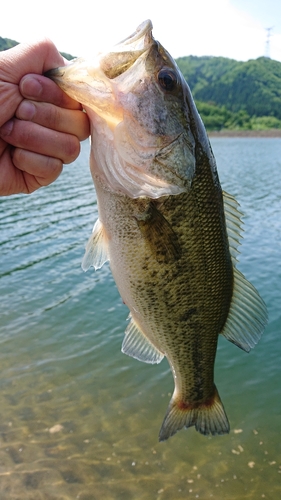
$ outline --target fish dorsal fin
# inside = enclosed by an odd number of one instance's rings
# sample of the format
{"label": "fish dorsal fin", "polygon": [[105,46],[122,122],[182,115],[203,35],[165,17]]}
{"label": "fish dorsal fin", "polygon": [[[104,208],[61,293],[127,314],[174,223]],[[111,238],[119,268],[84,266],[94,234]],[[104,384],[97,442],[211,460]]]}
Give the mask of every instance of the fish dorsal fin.
{"label": "fish dorsal fin", "polygon": [[255,288],[243,275],[243,274],[234,267],[234,281],[232,301],[230,307],[229,314],[222,333],[228,340],[247,352],[257,344],[267,323],[267,309],[265,304]]}
{"label": "fish dorsal fin", "polygon": [[122,346],[122,352],[140,361],[152,364],[156,364],[160,363],[164,356],[144,335],[131,316],[129,316],[131,319],[129,324],[125,332],[125,335]]}
{"label": "fish dorsal fin", "polygon": [[235,198],[231,195],[226,192],[223,192],[224,211],[225,215],[227,231],[229,243],[229,248],[233,263],[234,267],[237,261],[238,247],[240,245],[241,233],[243,231],[241,218],[243,214],[238,209],[239,205]]}
{"label": "fish dorsal fin", "polygon": [[87,243],[86,248],[85,254],[82,261],[82,270],[87,271],[92,265],[96,270],[102,267],[105,262],[109,260],[107,245],[107,240],[103,226],[99,219],[98,219],[95,224],[91,235]]}
{"label": "fish dorsal fin", "polygon": [[227,193],[223,192],[224,207],[230,252],[233,264],[234,280],[232,299],[228,316],[222,334],[230,341],[248,353],[258,342],[267,322],[267,308],[256,289],[236,268],[238,249],[240,243],[242,228],[241,213],[238,208],[239,205],[234,197]]}

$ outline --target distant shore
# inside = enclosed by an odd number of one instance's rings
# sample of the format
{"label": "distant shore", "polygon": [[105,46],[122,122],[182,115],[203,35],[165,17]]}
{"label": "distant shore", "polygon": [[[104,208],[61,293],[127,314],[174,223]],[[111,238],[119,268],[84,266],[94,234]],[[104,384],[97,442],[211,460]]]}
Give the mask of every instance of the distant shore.
{"label": "distant shore", "polygon": [[213,131],[209,131],[208,134],[209,137],[247,137],[245,138],[249,137],[274,138],[281,138],[281,129],[269,129],[265,130],[231,130]]}

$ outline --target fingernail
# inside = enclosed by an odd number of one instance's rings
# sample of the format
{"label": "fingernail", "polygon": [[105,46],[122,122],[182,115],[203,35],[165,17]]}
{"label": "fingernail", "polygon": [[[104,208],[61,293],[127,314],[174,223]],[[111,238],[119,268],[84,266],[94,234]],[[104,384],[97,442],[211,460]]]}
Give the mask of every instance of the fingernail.
{"label": "fingernail", "polygon": [[16,117],[23,120],[32,120],[34,116],[36,111],[36,107],[35,106],[32,102],[25,100],[23,101],[22,101],[17,110]]}
{"label": "fingernail", "polygon": [[3,137],[9,136],[10,135],[12,131],[14,126],[14,122],[13,120],[9,120],[1,127],[0,128],[0,135]]}
{"label": "fingernail", "polygon": [[21,92],[24,97],[31,98],[36,98],[40,96],[41,94],[43,89],[41,84],[40,81],[33,76],[26,76],[22,81],[20,87]]}

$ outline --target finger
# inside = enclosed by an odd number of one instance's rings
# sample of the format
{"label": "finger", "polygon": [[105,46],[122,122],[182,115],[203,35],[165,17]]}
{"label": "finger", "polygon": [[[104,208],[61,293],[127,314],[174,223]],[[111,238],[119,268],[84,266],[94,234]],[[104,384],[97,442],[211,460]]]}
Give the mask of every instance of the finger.
{"label": "finger", "polygon": [[4,140],[0,138],[0,158],[1,158],[7,147],[7,144],[5,140],[4,142]]}
{"label": "finger", "polygon": [[11,158],[12,154],[12,147],[5,143],[5,147],[1,148],[0,165],[0,196],[12,195],[21,192],[25,192],[26,187],[23,181],[22,174],[14,165]]}
{"label": "finger", "polygon": [[80,152],[80,142],[76,136],[52,130],[32,122],[23,120],[13,119],[0,128],[0,137],[13,146],[47,156],[60,159],[64,163],[70,163],[76,159]]}
{"label": "finger", "polygon": [[81,105],[77,102],[72,99],[59,88],[53,81],[48,78],[41,75],[35,74],[28,74],[23,77],[20,82],[19,87],[21,93],[23,97],[33,100],[37,101],[41,101],[51,103],[61,107],[72,109],[82,109]]}
{"label": "finger", "polygon": [[18,106],[22,99],[22,97],[19,91],[17,86],[12,84],[7,84],[0,81],[0,126],[1,126],[14,115]]}
{"label": "finger", "polygon": [[62,171],[63,165],[59,159],[37,154],[20,148],[15,148],[13,155],[13,164],[17,169],[22,171],[26,187],[28,194],[43,186],[46,186],[55,181]]}
{"label": "finger", "polygon": [[43,102],[42,103],[25,100],[20,103],[16,113],[16,117],[22,120],[31,121],[50,129],[70,134],[77,136],[80,141],[85,140],[90,134],[88,117],[83,111],[77,110],[71,110],[63,108]]}
{"label": "finger", "polygon": [[[23,76],[31,73],[42,74],[50,69],[62,66],[66,63],[51,40],[43,39],[33,43],[22,43],[10,49],[6,54],[4,52],[1,60],[0,77],[4,81],[17,84]],[[11,63],[11,56],[12,58],[13,65]]]}

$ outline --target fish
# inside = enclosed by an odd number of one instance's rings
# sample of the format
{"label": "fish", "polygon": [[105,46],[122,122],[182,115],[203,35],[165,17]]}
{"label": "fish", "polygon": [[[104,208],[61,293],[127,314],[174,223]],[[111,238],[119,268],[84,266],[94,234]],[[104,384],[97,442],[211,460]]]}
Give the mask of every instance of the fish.
{"label": "fish", "polygon": [[91,122],[91,140],[90,167],[96,192],[99,216],[87,245],[82,267],[85,271],[92,266],[97,270],[108,261],[120,295],[130,312],[121,352],[143,362],[157,364],[166,356],[174,378],[174,391],[159,433],[159,440],[164,441],[181,429],[193,426],[203,435],[220,435],[229,433],[230,424],[214,381],[214,368],[219,334],[248,353],[259,341],[267,322],[266,306],[256,289],[237,268],[237,257],[242,231],[241,213],[236,199],[221,188],[213,152],[203,123],[197,110],[188,85],[172,56],[153,36],[151,20],[147,20],[138,26],[135,32],[123,41],[89,59],[78,58],[67,66],[50,70],[47,74],[71,97],[81,103]]}

